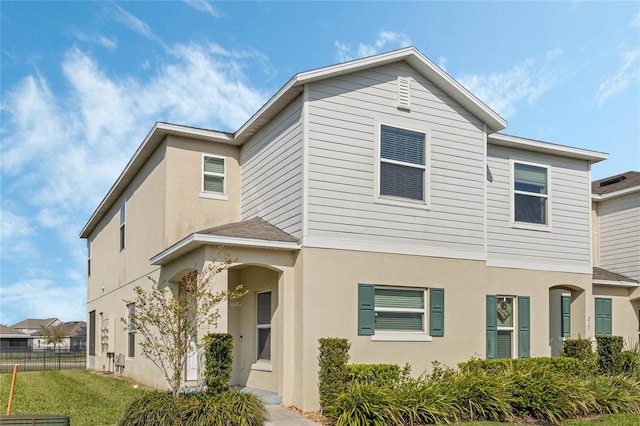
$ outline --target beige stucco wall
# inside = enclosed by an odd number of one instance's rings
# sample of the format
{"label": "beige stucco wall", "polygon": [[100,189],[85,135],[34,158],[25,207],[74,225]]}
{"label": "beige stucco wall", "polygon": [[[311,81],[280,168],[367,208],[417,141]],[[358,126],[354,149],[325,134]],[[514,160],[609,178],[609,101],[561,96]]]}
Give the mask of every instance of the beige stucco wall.
{"label": "beige stucco wall", "polygon": [[635,289],[602,285],[593,285],[593,297],[590,304],[595,306],[595,297],[610,298],[612,301],[612,335],[623,337],[628,345],[634,344],[638,342],[640,333],[639,328],[638,311],[640,308],[640,299],[630,300],[630,295]]}
{"label": "beige stucco wall", "polygon": [[[451,366],[474,357],[485,358],[486,294],[529,296],[531,301],[531,356],[550,356],[549,301],[551,288],[564,288],[576,295],[572,308],[572,335],[588,335],[587,324],[588,308],[584,306],[586,293],[590,297],[590,275],[486,267],[484,262],[427,257],[394,255],[338,250],[303,248],[301,257],[304,261],[298,267],[303,271],[298,300],[295,317],[303,329],[295,347],[298,352],[296,367],[301,376],[296,381],[293,404],[306,411],[318,409],[317,382],[318,337],[344,337],[351,342],[351,363],[411,363],[413,375],[430,369],[434,360]],[[371,336],[358,336],[357,331],[357,283],[431,288],[445,288],[445,337],[433,337],[432,342],[390,342],[372,341]]]}
{"label": "beige stucco wall", "polygon": [[[238,160],[239,154],[238,147],[229,145],[172,136],[167,136],[167,171],[166,184],[167,202],[165,208],[166,225],[164,242],[166,248],[192,233],[208,228],[240,220],[240,169]],[[227,200],[212,199],[200,196],[202,184],[202,160],[203,154],[209,154],[225,157],[226,177],[226,190]]]}

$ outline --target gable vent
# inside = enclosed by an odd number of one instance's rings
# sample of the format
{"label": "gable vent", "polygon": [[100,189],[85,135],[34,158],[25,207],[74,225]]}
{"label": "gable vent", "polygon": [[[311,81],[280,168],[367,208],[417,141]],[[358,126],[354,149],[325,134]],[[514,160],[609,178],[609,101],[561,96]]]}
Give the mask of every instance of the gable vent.
{"label": "gable vent", "polygon": [[397,107],[404,109],[410,109],[411,105],[411,81],[410,77],[397,77]]}

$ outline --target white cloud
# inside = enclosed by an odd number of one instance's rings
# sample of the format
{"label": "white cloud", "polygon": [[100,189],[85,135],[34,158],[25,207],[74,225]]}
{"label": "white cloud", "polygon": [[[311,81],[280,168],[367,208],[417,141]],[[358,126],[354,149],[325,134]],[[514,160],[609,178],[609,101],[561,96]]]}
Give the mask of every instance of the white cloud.
{"label": "white cloud", "polygon": [[116,4],[114,4],[116,12],[114,15],[115,19],[122,23],[130,29],[149,39],[156,39],[155,35],[152,32],[148,24],[143,21]]}
{"label": "white cloud", "polygon": [[[42,271],[38,271],[32,276],[26,277],[16,282],[9,284],[4,282],[0,290],[0,300],[3,308],[0,320],[3,324],[12,324],[27,318],[40,318],[57,317],[63,321],[82,320],[86,319],[86,292],[83,280],[68,274],[58,278],[65,281],[64,286]],[[7,309],[10,305],[12,309]]]}
{"label": "white cloud", "polygon": [[207,13],[214,17],[218,18],[223,16],[221,12],[214,8],[208,1],[198,0],[183,0],[186,4],[198,11]]}
{"label": "white cloud", "polygon": [[599,85],[597,95],[598,105],[601,107],[607,99],[617,94],[622,92],[634,82],[640,80],[640,49],[636,48],[623,47],[619,48],[618,57],[618,67],[615,74],[604,79]]}
{"label": "white cloud", "polygon": [[[484,75],[480,74],[463,75],[456,79],[471,92],[490,107],[505,118],[515,115],[523,103],[533,104],[539,97],[550,89],[555,84],[557,77],[548,63],[538,67],[536,59],[530,58],[519,63],[507,70]],[[556,52],[552,57],[558,57]],[[548,60],[551,55],[547,54]]]}
{"label": "white cloud", "polygon": [[84,42],[98,44],[104,47],[109,50],[113,51],[117,48],[117,44],[115,40],[103,35],[93,35],[89,34],[79,31],[75,31],[74,34],[76,38]]}
{"label": "white cloud", "polygon": [[631,22],[631,26],[638,28],[640,28],[640,13],[637,13],[637,14],[633,16]]}
{"label": "white cloud", "polygon": [[[193,44],[175,46],[169,49],[167,59],[157,67],[151,67],[141,76],[128,75],[113,77],[89,54],[77,48],[67,51],[61,64],[67,92],[54,93],[43,75],[28,76],[9,90],[3,98],[2,159],[3,208],[2,215],[3,257],[9,255],[3,244],[12,243],[13,253],[26,255],[33,246],[33,238],[51,235],[69,256],[64,262],[71,262],[81,270],[84,263],[84,243],[78,239],[79,231],[156,120],[221,130],[235,130],[262,105],[268,94],[248,84],[243,72],[247,62],[269,61],[265,57],[249,52],[218,54],[222,48]],[[12,281],[2,278],[2,306],[12,300],[26,305],[20,310],[28,317],[39,315],[62,315],[55,306],[45,313],[38,304],[45,300],[61,300],[60,309],[84,308],[82,292],[74,288],[72,300],[64,299],[65,278],[36,276]],[[21,217],[17,211],[4,208],[8,199],[14,199],[30,214]],[[48,298],[21,299],[20,294],[29,295],[47,293]],[[25,234],[27,228],[34,234]]]}
{"label": "white cloud", "polygon": [[377,39],[371,44],[359,43],[357,48],[354,49],[350,44],[336,40],[333,45],[338,49],[337,56],[339,61],[343,62],[355,59],[374,55],[383,51],[384,50],[391,50],[399,48],[406,47],[411,45],[411,40],[406,34],[389,31],[381,31],[379,34]]}
{"label": "white cloud", "polygon": [[14,213],[4,205],[0,211],[0,248],[3,258],[8,259],[22,261],[29,258],[33,259],[36,251],[35,246],[29,238],[34,235],[34,225],[29,217]]}

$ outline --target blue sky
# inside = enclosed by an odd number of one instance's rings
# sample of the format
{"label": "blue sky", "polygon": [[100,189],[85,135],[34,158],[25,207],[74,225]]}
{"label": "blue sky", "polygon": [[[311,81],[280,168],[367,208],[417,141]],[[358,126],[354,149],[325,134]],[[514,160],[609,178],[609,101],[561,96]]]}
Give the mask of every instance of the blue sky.
{"label": "blue sky", "polygon": [[636,2],[340,2],[1,2],[1,199],[0,204],[1,238],[0,323],[12,324],[28,317],[57,317],[65,321],[85,319],[86,244],[77,235],[154,123],[164,121],[233,132],[295,73],[412,44],[510,122],[504,133],[610,153],[610,159],[593,167],[593,179],[640,168],[640,3]]}

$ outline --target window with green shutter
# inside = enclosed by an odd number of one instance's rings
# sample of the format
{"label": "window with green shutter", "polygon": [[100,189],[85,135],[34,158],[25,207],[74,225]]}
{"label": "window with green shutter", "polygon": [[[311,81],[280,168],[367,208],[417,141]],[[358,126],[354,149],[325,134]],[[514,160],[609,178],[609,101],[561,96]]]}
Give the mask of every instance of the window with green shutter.
{"label": "window with green shutter", "polygon": [[517,340],[517,353],[518,357],[530,357],[530,300],[528,296],[517,296],[517,310],[514,305],[515,298],[512,296],[506,296],[486,295],[486,356],[488,359],[501,358],[513,358],[515,325],[516,325],[515,315],[517,315],[517,325],[518,329]]}
{"label": "window with green shutter", "polygon": [[595,332],[596,336],[601,335],[612,335],[612,302],[610,298],[595,298]]}
{"label": "window with green shutter", "polygon": [[[376,331],[391,333],[421,333],[426,335],[427,326],[426,290],[417,288],[378,286],[371,284],[358,284],[358,335],[375,335]],[[429,304],[429,330],[432,336],[444,337],[444,289],[430,289]]]}

